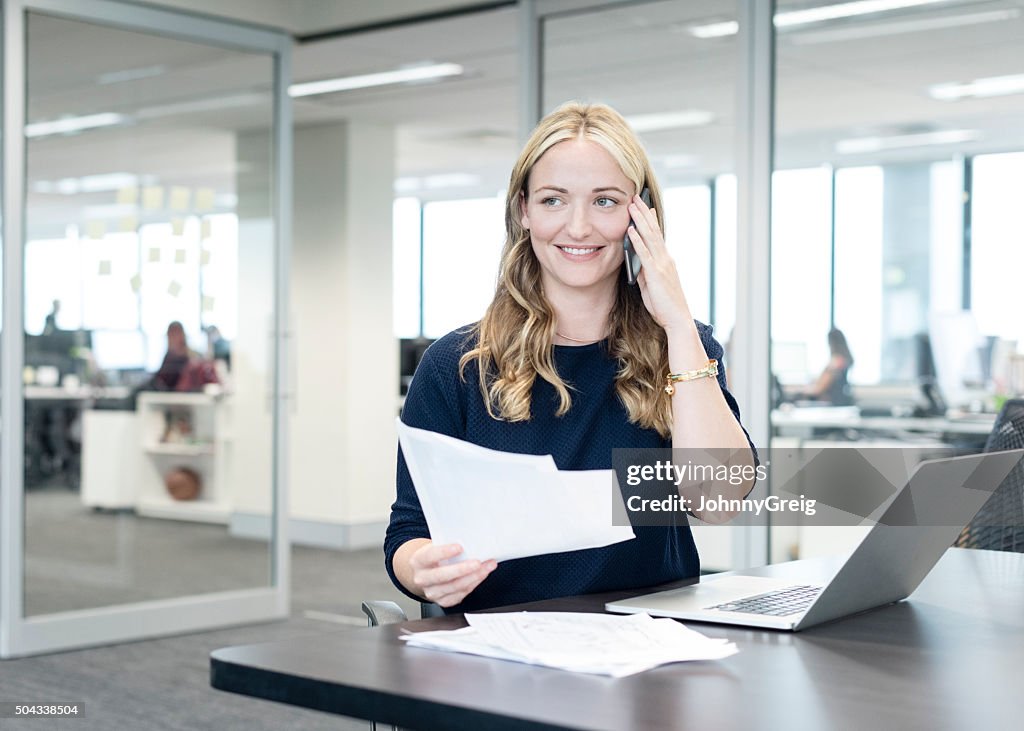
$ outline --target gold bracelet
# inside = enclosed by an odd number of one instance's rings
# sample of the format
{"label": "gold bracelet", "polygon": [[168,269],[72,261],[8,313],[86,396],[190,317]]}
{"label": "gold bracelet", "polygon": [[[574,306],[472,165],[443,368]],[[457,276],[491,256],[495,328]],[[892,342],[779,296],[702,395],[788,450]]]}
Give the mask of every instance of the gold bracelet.
{"label": "gold bracelet", "polygon": [[673,384],[677,382],[683,382],[696,380],[704,378],[717,377],[718,373],[718,361],[714,359],[710,359],[702,368],[675,373],[670,373],[666,375],[666,385],[664,388],[665,393],[670,396],[674,395],[676,389]]}

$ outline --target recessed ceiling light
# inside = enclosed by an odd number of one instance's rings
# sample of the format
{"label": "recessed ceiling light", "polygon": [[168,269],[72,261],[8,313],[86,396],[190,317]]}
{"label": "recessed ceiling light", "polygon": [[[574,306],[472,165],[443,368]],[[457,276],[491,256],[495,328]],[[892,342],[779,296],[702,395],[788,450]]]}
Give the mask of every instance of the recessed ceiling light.
{"label": "recessed ceiling light", "polygon": [[90,175],[74,178],[63,178],[56,181],[39,180],[32,184],[33,191],[41,193],[58,193],[66,195],[74,195],[80,193],[89,193],[113,191],[124,188],[138,185],[140,181],[138,176],[132,173],[124,172],[115,172]]}
{"label": "recessed ceiling light", "polygon": [[676,169],[691,168],[696,166],[698,159],[695,155],[685,154],[670,154],[662,157],[661,162],[667,169]]}
{"label": "recessed ceiling light", "polygon": [[[850,2],[838,3],[797,10],[779,12],[774,15],[774,24],[776,28],[787,28],[838,19],[885,12],[935,4],[952,2],[952,0],[854,0]],[[739,28],[738,21],[728,20],[688,26],[687,31],[693,36],[703,39],[735,35]]]}
{"label": "recessed ceiling light", "polygon": [[626,120],[635,132],[639,133],[679,128],[706,126],[716,118],[710,111],[695,109],[626,116]]}
{"label": "recessed ceiling light", "polygon": [[127,119],[124,115],[113,113],[100,113],[91,115],[67,117],[61,119],[29,123],[24,126],[24,135],[29,138],[37,138],[57,134],[66,134],[91,129],[121,124]]}
{"label": "recessed ceiling light", "polygon": [[873,136],[840,140],[836,143],[835,148],[839,154],[862,154],[894,149],[934,145],[954,144],[978,140],[982,136],[979,130],[948,130],[883,137]]}
{"label": "recessed ceiling light", "polygon": [[289,88],[288,92],[291,97],[300,97],[416,81],[432,80],[446,77],[462,75],[464,71],[463,66],[453,63],[444,63],[411,67],[382,72],[293,84]]}
{"label": "recessed ceiling light", "polygon": [[937,84],[929,87],[928,92],[932,98],[945,101],[954,101],[966,98],[979,98],[1024,93],[1024,74],[982,78],[968,83],[949,83]]}
{"label": "recessed ceiling light", "polygon": [[1021,12],[1018,8],[992,11],[888,22],[879,22],[851,26],[802,32],[791,36],[788,42],[794,45],[809,45],[875,38],[950,28],[958,28],[973,25],[1010,20],[1020,17]]}
{"label": "recessed ceiling light", "polygon": [[161,65],[150,66],[116,71],[100,74],[97,78],[98,85],[106,85],[150,78],[164,74],[167,66]]}

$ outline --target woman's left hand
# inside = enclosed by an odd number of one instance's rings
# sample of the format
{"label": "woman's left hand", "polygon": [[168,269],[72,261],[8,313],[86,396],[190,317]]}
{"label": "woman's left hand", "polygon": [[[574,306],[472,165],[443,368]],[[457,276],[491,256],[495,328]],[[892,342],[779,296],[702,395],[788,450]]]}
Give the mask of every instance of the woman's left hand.
{"label": "woman's left hand", "polygon": [[667,330],[679,325],[692,325],[692,318],[675,264],[667,249],[655,211],[647,206],[639,196],[634,196],[629,206],[629,212],[635,225],[629,227],[628,234],[643,266],[637,280],[645,306],[657,322]]}

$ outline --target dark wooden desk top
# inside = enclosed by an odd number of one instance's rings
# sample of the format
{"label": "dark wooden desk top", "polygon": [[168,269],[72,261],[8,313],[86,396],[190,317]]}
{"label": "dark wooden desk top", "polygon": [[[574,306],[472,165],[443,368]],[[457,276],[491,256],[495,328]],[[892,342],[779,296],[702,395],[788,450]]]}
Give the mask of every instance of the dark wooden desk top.
{"label": "dark wooden desk top", "polygon": [[[211,683],[215,688],[415,729],[589,729],[613,731],[694,728],[716,729],[933,728],[1020,728],[1022,711],[1020,674],[1024,663],[1024,555],[951,548],[910,600],[795,634],[697,623],[690,625],[710,636],[730,638],[741,652],[722,661],[679,663],[621,679],[577,674],[484,658],[405,647],[397,638],[404,626],[414,631],[465,626],[461,616],[422,620],[370,629],[351,628],[301,639],[217,650],[211,657]],[[563,599],[516,607],[560,611],[600,611],[605,601],[625,596],[620,593]]]}

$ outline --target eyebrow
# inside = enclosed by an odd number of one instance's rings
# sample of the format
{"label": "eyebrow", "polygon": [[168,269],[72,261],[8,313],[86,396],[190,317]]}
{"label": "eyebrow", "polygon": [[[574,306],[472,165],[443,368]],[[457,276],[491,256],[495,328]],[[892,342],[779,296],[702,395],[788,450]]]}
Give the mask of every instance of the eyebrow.
{"label": "eyebrow", "polygon": [[[610,191],[615,191],[620,193],[624,196],[629,196],[626,192],[619,188],[614,186],[608,186],[604,187],[593,188],[593,193],[598,193]],[[555,186],[547,185],[545,186],[541,186],[533,191],[535,194],[543,190],[550,190],[565,194],[570,192],[566,189]]]}

